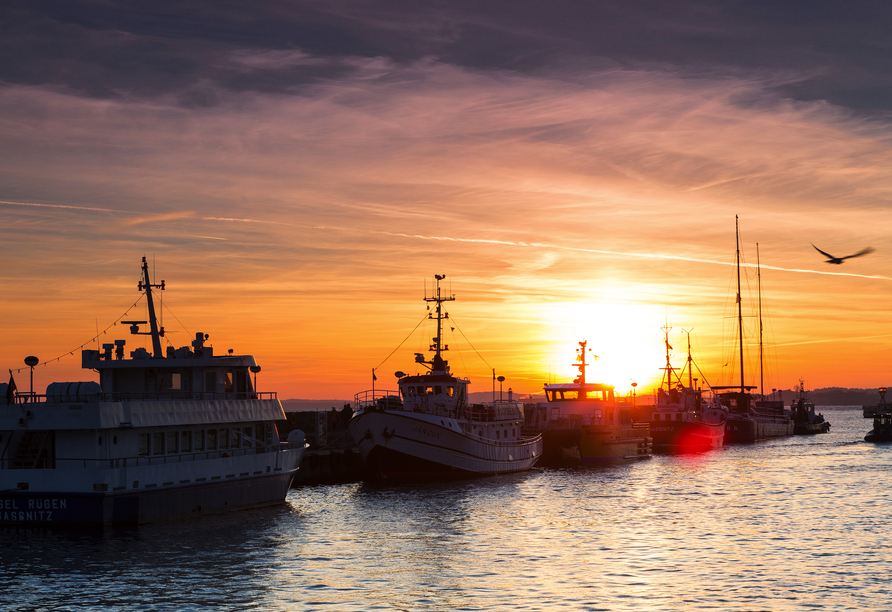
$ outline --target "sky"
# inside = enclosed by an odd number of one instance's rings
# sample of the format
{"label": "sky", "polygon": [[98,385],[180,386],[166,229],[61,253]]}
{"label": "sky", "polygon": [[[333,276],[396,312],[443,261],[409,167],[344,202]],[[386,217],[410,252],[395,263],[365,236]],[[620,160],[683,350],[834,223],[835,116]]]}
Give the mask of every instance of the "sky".
{"label": "sky", "polygon": [[[261,367],[258,389],[277,391],[281,399],[348,399],[374,384],[395,387],[394,371],[415,372],[414,353],[425,352],[433,336],[424,300],[439,273],[450,296],[447,357],[454,373],[471,378],[473,391],[492,390],[493,369],[519,395],[540,392],[544,383],[570,381],[579,340],[593,350],[587,378],[646,395],[663,375],[667,326],[673,366],[684,366],[689,336],[698,379],[716,385],[738,382],[735,216],[739,218],[746,383],[770,388],[875,387],[891,383],[892,207],[892,6],[882,2],[401,2],[97,2],[8,0],[0,6],[0,362],[13,371],[20,389],[29,385],[23,357],[36,355],[35,391],[54,381],[96,380],[80,367],[79,350],[120,338],[132,349],[147,343],[114,322],[146,316],[137,286],[143,255],[152,263],[153,280],[164,279],[163,308],[167,342],[182,347],[203,331],[217,352],[253,353]],[[872,246],[876,252],[831,266],[812,245],[840,257]],[[760,380],[758,310],[761,302],[763,355]]]}

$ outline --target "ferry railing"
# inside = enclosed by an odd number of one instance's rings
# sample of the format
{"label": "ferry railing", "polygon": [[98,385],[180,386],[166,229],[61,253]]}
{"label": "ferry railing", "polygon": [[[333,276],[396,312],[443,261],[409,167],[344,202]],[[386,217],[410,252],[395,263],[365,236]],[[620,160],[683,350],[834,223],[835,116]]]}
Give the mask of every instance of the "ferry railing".
{"label": "ferry railing", "polygon": [[143,467],[236,457],[241,457],[249,455],[259,455],[303,448],[303,444],[282,442],[277,444],[201,451],[161,455],[142,455],[133,457],[109,458],[72,458],[58,457],[38,459],[34,468],[12,468],[12,463],[16,460],[9,458],[0,459],[0,468],[5,469],[109,469]]}
{"label": "ferry railing", "polygon": [[17,394],[12,403],[18,405],[51,404],[107,402],[148,401],[205,401],[228,400],[277,400],[277,392],[273,391],[267,392],[248,391],[244,392],[226,392],[220,393],[206,392],[169,391],[167,392],[131,392],[95,393],[84,395]]}
{"label": "ferry railing", "polygon": [[389,390],[368,390],[355,394],[353,407],[354,411],[363,410],[374,407],[378,407],[383,403],[385,408],[391,406],[396,407],[396,404],[401,402],[399,391]]}

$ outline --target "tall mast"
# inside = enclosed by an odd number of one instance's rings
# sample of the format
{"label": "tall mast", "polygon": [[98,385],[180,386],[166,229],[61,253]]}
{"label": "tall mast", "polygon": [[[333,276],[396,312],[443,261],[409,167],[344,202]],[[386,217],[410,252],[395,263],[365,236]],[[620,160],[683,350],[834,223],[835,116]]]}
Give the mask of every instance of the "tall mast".
{"label": "tall mast", "polygon": [[690,334],[692,330],[682,330],[686,332],[687,340],[687,345],[688,353],[687,364],[689,375],[689,388],[693,390],[692,366],[693,368],[692,359],[690,341]]}
{"label": "tall mast", "polygon": [[763,334],[762,313],[761,290],[761,275],[760,270],[759,247],[758,243],[756,243],[757,249],[757,263],[758,285],[759,320],[759,351],[760,373],[760,393],[764,398],[764,385],[763,362]]}
{"label": "tall mast", "polygon": [[436,292],[436,296],[428,297],[423,298],[427,302],[436,302],[436,318],[433,313],[429,313],[428,318],[437,320],[437,334],[429,350],[436,352],[432,361],[431,360],[432,371],[448,372],[447,362],[441,358],[441,352],[448,350],[448,345],[441,343],[442,325],[442,321],[449,318],[448,313],[444,313],[442,309],[442,303],[446,301],[455,301],[455,296],[442,297],[441,290],[439,281],[445,278],[445,275],[436,274],[435,278],[437,282]]}
{"label": "tall mast", "polygon": [[735,222],[736,242],[737,248],[736,255],[737,259],[736,263],[737,267],[737,295],[738,315],[739,337],[740,363],[740,387],[741,393],[745,391],[744,372],[743,337],[742,314],[741,286],[740,275],[740,260],[739,237],[739,228],[737,215],[735,215]]}
{"label": "tall mast", "polygon": [[664,381],[666,382],[667,390],[672,387],[672,373],[674,369],[671,365],[669,352],[672,348],[668,340],[668,335],[672,328],[668,324],[668,322],[661,328],[664,333],[664,339],[666,350],[666,365],[663,369],[665,370]]}
{"label": "tall mast", "polygon": [[160,284],[151,285],[146,257],[142,257],[142,264],[143,280],[140,281],[138,286],[139,290],[145,290],[146,292],[149,314],[150,332],[152,339],[154,358],[158,359],[163,358],[160,337],[163,333],[163,327],[159,328],[154,306],[151,289],[156,288],[165,289],[165,284],[163,280]]}

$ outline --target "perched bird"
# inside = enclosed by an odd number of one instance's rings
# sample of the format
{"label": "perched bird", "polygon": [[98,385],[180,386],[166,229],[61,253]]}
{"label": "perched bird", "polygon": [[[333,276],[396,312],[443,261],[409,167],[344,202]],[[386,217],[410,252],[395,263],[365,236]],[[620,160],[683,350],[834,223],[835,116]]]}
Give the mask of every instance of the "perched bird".
{"label": "perched bird", "polygon": [[869,254],[875,251],[872,247],[868,247],[855,254],[843,257],[835,257],[828,253],[819,249],[814,245],[812,244],[813,247],[824,256],[828,257],[827,263],[834,264],[838,265],[843,263],[843,260]]}

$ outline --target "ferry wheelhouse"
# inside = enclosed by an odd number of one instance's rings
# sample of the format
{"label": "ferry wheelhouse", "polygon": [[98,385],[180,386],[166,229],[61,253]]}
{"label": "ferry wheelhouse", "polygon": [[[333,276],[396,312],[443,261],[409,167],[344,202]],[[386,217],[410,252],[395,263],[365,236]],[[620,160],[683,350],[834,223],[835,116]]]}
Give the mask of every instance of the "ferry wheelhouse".
{"label": "ferry wheelhouse", "polygon": [[[158,521],[283,502],[305,450],[305,443],[280,443],[274,421],[286,418],[275,392],[257,392],[250,377],[261,370],[251,355],[215,355],[206,335],[198,332],[191,345],[162,352],[163,328],[158,327],[151,290],[165,285],[150,284],[148,266],[144,257],[139,291],[146,291],[149,321],[126,321],[132,334],[151,335],[153,353],[139,346],[125,359],[126,340],[103,345],[103,349],[82,351],[82,367],[99,373],[99,382],[50,383],[45,395],[19,394],[0,409],[0,524],[104,525]],[[151,326],[148,332],[139,331],[144,324]]]}

